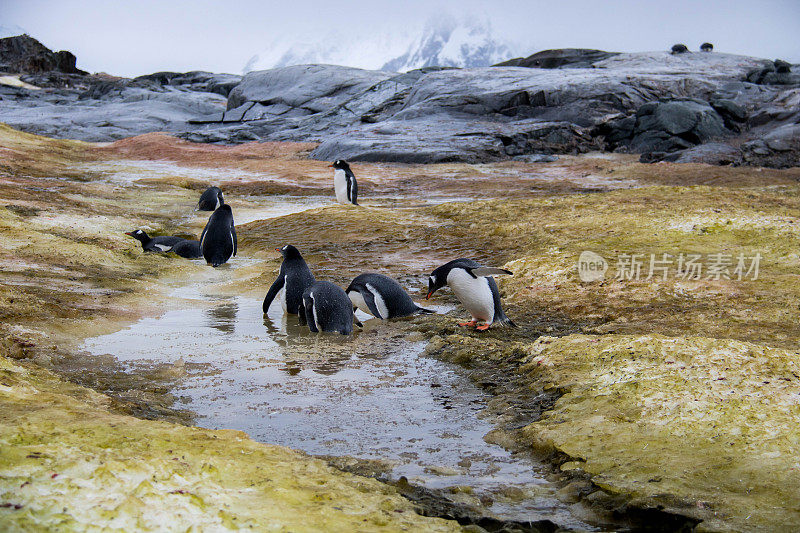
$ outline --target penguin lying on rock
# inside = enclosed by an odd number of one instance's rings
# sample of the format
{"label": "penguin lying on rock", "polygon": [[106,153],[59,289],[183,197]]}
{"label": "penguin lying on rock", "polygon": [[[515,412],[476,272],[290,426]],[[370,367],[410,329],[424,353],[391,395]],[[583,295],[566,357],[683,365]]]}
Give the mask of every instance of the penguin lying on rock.
{"label": "penguin lying on rock", "polygon": [[374,273],[365,273],[359,275],[353,280],[345,291],[349,297],[354,307],[359,309],[380,319],[387,319],[425,313],[434,313],[434,311],[418,307],[397,281],[385,275]]}
{"label": "penguin lying on rock", "polygon": [[337,332],[343,335],[350,335],[353,330],[353,323],[362,326],[355,317],[352,304],[345,291],[333,283],[326,281],[317,281],[305,290],[302,297],[305,314],[299,313],[301,325],[308,324],[310,330],[315,333],[320,332]]}
{"label": "penguin lying on rock", "polygon": [[201,235],[200,244],[203,256],[210,265],[217,267],[225,263],[237,253],[238,244],[231,207],[225,204],[218,207],[210,217]]}
{"label": "penguin lying on rock", "polygon": [[[502,325],[517,327],[504,313],[501,306],[498,286],[491,275],[513,275],[508,270],[483,266],[473,260],[465,258],[461,258],[449,262],[435,269],[430,275],[426,299],[430,298],[437,290],[447,285],[452,289],[454,294],[470,313],[472,317],[471,321],[459,324],[459,326],[475,326],[480,331],[486,330],[495,323]],[[484,325],[477,325],[479,321],[483,321]]]}
{"label": "penguin lying on rock", "polygon": [[292,245],[286,245],[275,250],[282,254],[283,259],[278,276],[269,289],[263,303],[263,313],[267,314],[271,303],[277,297],[281,303],[284,312],[292,314],[300,313],[303,318],[305,314],[303,306],[303,295],[307,288],[314,283],[315,279],[308,266],[297,248]]}
{"label": "penguin lying on rock", "polygon": [[354,174],[345,160],[336,160],[329,166],[334,168],[334,187],[337,201],[342,204],[350,204],[357,205],[358,186]]}
{"label": "penguin lying on rock", "polygon": [[162,236],[150,237],[147,233],[140,229],[129,232],[125,232],[125,234],[133,237],[141,242],[142,247],[145,252],[167,252],[172,251],[173,247],[185,239],[173,236]]}
{"label": "penguin lying on rock", "polygon": [[190,240],[186,239],[179,242],[173,247],[171,251],[184,258],[191,259],[197,259],[202,258],[202,253],[200,247],[200,241],[196,240]]}
{"label": "penguin lying on rock", "polygon": [[204,211],[215,211],[219,206],[224,204],[224,199],[223,194],[220,188],[213,186],[205,190],[202,194],[199,200],[197,210]]}

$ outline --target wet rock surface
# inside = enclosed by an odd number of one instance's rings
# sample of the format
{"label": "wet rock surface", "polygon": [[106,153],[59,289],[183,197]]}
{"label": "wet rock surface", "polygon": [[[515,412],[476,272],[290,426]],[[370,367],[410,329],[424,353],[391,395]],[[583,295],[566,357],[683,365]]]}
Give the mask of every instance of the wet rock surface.
{"label": "wet rock surface", "polygon": [[233,144],[255,141],[297,141],[321,143],[313,158],[416,163],[445,162],[487,162],[534,154],[577,154],[596,150],[640,152],[643,161],[691,161],[718,164],[743,164],[783,168],[796,164],[796,148],[787,152],[762,145],[743,147],[785,125],[798,123],[796,97],[800,83],[790,64],[715,52],[660,52],[620,54],[586,49],[545,50],[495,67],[464,69],[434,67],[398,74],[327,65],[300,65],[250,73],[242,77],[228,74],[159,72],[129,80],[107,76],[32,69],[21,80],[44,89],[2,86],[0,94],[4,122],[34,133],[91,141],[107,141],[153,131],[165,131],[194,142]]}

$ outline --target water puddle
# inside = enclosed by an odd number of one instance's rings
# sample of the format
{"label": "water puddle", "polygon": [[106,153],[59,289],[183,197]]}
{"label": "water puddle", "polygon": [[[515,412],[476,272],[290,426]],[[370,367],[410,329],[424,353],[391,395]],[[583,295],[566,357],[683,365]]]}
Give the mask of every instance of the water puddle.
{"label": "water puddle", "polygon": [[298,325],[296,317],[286,317],[276,304],[264,318],[260,299],[212,294],[214,283],[230,279],[234,269],[212,271],[207,277],[176,286],[173,296],[187,304],[156,318],[147,318],[116,333],[87,340],[82,348],[97,356],[110,354],[129,372],[140,372],[167,363],[181,376],[171,392],[197,414],[197,424],[204,427],[238,429],[263,442],[284,445],[313,454],[341,456],[387,461],[393,478],[405,475],[412,484],[469,493],[471,498],[480,499],[497,518],[508,520],[550,520],[562,526],[586,529],[554,495],[554,490],[533,462],[482,440],[493,427],[492,422],[479,416],[490,396],[474,385],[460,367],[421,356],[425,344],[411,332],[406,321],[384,322],[364,318],[364,329],[345,339],[335,335],[315,335]]}

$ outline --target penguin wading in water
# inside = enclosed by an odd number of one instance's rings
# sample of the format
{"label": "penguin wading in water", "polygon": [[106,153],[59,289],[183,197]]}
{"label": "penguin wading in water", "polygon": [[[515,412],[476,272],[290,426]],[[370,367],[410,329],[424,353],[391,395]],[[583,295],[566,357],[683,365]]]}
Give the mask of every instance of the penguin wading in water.
{"label": "penguin wading in water", "polygon": [[203,256],[210,265],[217,267],[228,261],[231,256],[236,256],[238,244],[231,207],[224,204],[217,208],[210,217],[201,235],[200,244]]}
{"label": "penguin wading in water", "polygon": [[316,281],[305,261],[296,247],[290,245],[275,249],[282,254],[283,259],[278,276],[269,289],[263,303],[263,313],[266,314],[273,300],[277,297],[280,302],[285,313],[296,314],[300,313],[304,319],[305,311],[303,307],[303,293]]}
{"label": "penguin wading in water", "polygon": [[[493,324],[498,323],[502,325],[517,327],[504,313],[501,306],[498,286],[491,275],[513,275],[509,270],[483,266],[473,260],[465,258],[461,258],[449,262],[435,269],[430,276],[426,299],[430,298],[437,290],[447,285],[452,289],[454,294],[470,313],[472,317],[471,321],[459,324],[459,326],[477,326],[477,330],[486,330]],[[484,325],[477,325],[479,321],[483,321]]]}
{"label": "penguin wading in water", "polygon": [[342,204],[350,204],[357,205],[358,186],[354,175],[348,164],[345,160],[337,160],[329,166],[334,168],[334,187],[337,201]]}
{"label": "penguin wading in water", "polygon": [[317,281],[306,289],[303,295],[303,306],[305,313],[305,321],[301,312],[301,324],[307,323],[311,332],[335,332],[345,335],[350,335],[353,330],[353,323],[361,325],[356,319],[351,301],[343,289],[328,281]]}
{"label": "penguin wading in water", "polygon": [[223,194],[220,188],[213,186],[205,190],[202,194],[199,200],[197,210],[204,211],[214,211],[219,207],[224,204],[224,199]]}
{"label": "penguin wading in water", "polygon": [[406,292],[397,281],[385,275],[374,273],[365,273],[359,275],[353,280],[345,291],[349,297],[354,307],[359,309],[380,319],[387,319],[425,313],[435,313],[433,311],[419,307]]}
{"label": "penguin wading in water", "polygon": [[162,236],[150,237],[147,233],[140,229],[130,232],[126,232],[124,233],[140,241],[142,247],[145,252],[167,252],[172,251],[173,247],[185,239],[173,236]]}

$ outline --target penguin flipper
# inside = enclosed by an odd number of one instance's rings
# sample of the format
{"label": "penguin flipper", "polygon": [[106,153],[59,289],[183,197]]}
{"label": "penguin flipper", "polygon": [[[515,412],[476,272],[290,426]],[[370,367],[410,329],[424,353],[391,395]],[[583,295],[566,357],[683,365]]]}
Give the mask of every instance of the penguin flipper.
{"label": "penguin flipper", "polygon": [[358,205],[357,199],[358,193],[358,187],[357,182],[354,175],[348,178],[352,181],[349,191],[351,195],[350,201],[353,205]]}
{"label": "penguin flipper", "polygon": [[303,301],[303,305],[305,314],[305,318],[308,326],[311,332],[315,333],[319,333],[314,317],[313,310],[314,302],[312,298],[308,298],[304,296]]}
{"label": "penguin flipper", "polygon": [[436,311],[421,307],[417,306],[417,308],[414,314],[436,314]]}
{"label": "penguin flipper", "polygon": [[285,275],[281,272],[278,277],[273,283],[268,291],[263,303],[263,313],[267,314],[269,308],[272,302],[276,296],[284,286],[285,282]]}
{"label": "penguin flipper", "polygon": [[498,275],[513,275],[513,273],[509,270],[491,267],[476,267],[467,270],[474,276],[477,277],[484,277]]}
{"label": "penguin flipper", "polygon": [[375,302],[374,295],[369,289],[362,290],[364,291],[359,291],[364,299],[365,302],[372,315],[380,319],[386,319],[390,317],[383,317],[378,310]]}
{"label": "penguin flipper", "polygon": [[235,257],[237,253],[238,249],[238,241],[237,236],[233,222],[231,222],[231,232],[233,243],[234,248],[233,249],[233,256]]}

